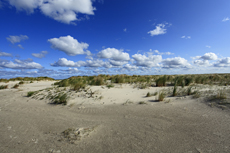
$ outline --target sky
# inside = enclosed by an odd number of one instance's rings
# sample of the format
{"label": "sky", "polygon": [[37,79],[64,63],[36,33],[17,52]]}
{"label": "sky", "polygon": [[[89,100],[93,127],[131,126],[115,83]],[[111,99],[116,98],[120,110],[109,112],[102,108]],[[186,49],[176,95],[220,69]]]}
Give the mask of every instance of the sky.
{"label": "sky", "polygon": [[57,79],[64,79],[72,76],[85,75],[94,75],[105,74],[113,75],[120,74],[135,75],[188,74],[213,73],[230,73],[230,0],[224,0],[135,0],[0,0],[0,78],[29,77],[47,76]]}

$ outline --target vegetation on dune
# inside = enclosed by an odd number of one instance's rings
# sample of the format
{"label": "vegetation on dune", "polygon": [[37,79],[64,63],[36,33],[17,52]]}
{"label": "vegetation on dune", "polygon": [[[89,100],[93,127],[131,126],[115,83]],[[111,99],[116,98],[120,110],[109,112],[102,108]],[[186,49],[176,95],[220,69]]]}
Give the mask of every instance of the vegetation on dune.
{"label": "vegetation on dune", "polygon": [[163,101],[166,95],[166,93],[164,92],[160,92],[158,95],[158,101]]}
{"label": "vegetation on dune", "polygon": [[67,105],[67,98],[68,98],[66,93],[61,93],[57,95],[54,99],[52,103],[53,104],[58,104]]}
{"label": "vegetation on dune", "polygon": [[12,87],[14,88],[18,88],[19,86],[19,84],[16,84]]}
{"label": "vegetation on dune", "polygon": [[17,78],[4,79],[0,79],[0,82],[4,82],[15,81],[22,81],[20,82],[27,81],[44,81],[45,80],[50,81],[54,81],[54,79],[49,77],[15,77]]}
{"label": "vegetation on dune", "polygon": [[27,93],[27,97],[30,97],[36,93],[35,91],[30,91]]}
{"label": "vegetation on dune", "polygon": [[8,87],[8,85],[1,85],[0,88],[0,90],[5,89],[9,88]]}

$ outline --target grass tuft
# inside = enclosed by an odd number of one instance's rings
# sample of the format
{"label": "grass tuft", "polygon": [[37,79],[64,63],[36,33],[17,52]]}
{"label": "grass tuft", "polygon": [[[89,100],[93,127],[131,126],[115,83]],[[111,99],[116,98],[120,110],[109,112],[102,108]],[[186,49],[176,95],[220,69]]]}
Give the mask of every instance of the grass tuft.
{"label": "grass tuft", "polygon": [[7,89],[8,87],[8,85],[1,85],[0,87],[0,91],[2,89]]}
{"label": "grass tuft", "polygon": [[166,95],[166,93],[164,92],[160,92],[158,96],[158,101],[163,101]]}
{"label": "grass tuft", "polygon": [[30,91],[27,93],[27,97],[30,97],[35,94],[35,91]]}

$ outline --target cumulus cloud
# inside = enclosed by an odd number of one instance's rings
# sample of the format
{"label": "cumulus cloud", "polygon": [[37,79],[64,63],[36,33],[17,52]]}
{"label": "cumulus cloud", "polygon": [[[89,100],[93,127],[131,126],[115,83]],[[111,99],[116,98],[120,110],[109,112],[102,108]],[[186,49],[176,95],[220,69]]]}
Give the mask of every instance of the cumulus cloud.
{"label": "cumulus cloud", "polygon": [[127,61],[121,61],[109,60],[110,64],[114,66],[121,66],[128,63]]}
{"label": "cumulus cloud", "polygon": [[138,69],[138,67],[134,65],[126,64],[123,68],[128,70],[129,71],[133,71],[137,69]]}
{"label": "cumulus cloud", "polygon": [[89,15],[94,15],[94,10],[96,10],[92,5],[92,1],[90,0],[19,0],[9,0],[9,4],[15,7],[16,7],[16,9],[20,11],[24,10],[28,13],[33,13],[35,9],[40,9],[43,14],[52,18],[55,20],[68,24],[74,21],[79,20],[77,17],[79,13]]}
{"label": "cumulus cloud", "polygon": [[34,12],[34,8],[35,9],[43,3],[43,0],[28,0],[30,1],[26,0],[9,0],[10,5],[15,6],[13,7],[17,7],[15,8],[20,11],[24,10],[28,12],[26,13],[32,13]]}
{"label": "cumulus cloud", "polygon": [[10,61],[2,60],[0,62],[0,67],[4,68],[19,69],[39,69],[44,68],[38,63],[36,63],[31,60],[33,59],[23,60],[15,59],[14,62]]}
{"label": "cumulus cloud", "polygon": [[101,60],[94,60],[80,61],[76,62],[69,60],[68,60],[65,58],[59,58],[59,60],[58,61],[51,64],[51,66],[60,67],[102,67],[111,68],[112,66],[109,62],[105,62]]}
{"label": "cumulus cloud", "polygon": [[39,58],[42,58],[46,56],[47,53],[48,55],[48,52],[46,51],[42,51],[39,53],[32,53],[32,56]]}
{"label": "cumulus cloud", "polygon": [[67,36],[65,36],[57,38],[47,39],[49,40],[47,41],[51,43],[51,47],[54,49],[56,49],[64,52],[68,55],[70,56],[74,56],[80,54],[87,54],[87,55],[91,54],[90,51],[86,50],[87,49],[89,45],[87,43],[81,42],[81,43],[76,39],[75,39],[69,35]]}
{"label": "cumulus cloud", "polygon": [[164,68],[168,68],[166,69],[173,68],[190,68],[191,66],[186,59],[180,57],[176,57],[174,58],[169,58],[165,59],[162,61],[163,67]]}
{"label": "cumulus cloud", "polygon": [[10,36],[6,38],[6,39],[12,43],[12,44],[17,43],[18,43],[24,40],[29,39],[29,37],[25,35],[15,36],[11,36],[10,34]]}
{"label": "cumulus cloud", "polygon": [[222,22],[225,22],[230,20],[228,17],[227,17],[223,19]]}
{"label": "cumulus cloud", "polygon": [[195,60],[193,63],[196,65],[202,66],[206,66],[210,65],[208,60]]}
{"label": "cumulus cloud", "polygon": [[205,53],[202,57],[201,55],[200,59],[207,60],[217,60],[218,58],[216,54],[211,52],[209,53]]}
{"label": "cumulus cloud", "polygon": [[4,52],[0,52],[0,57],[3,56],[7,57],[11,57],[12,55],[12,54]]}
{"label": "cumulus cloud", "polygon": [[135,54],[132,56],[135,62],[134,64],[138,66],[149,67],[157,67],[159,66],[158,62],[159,64],[162,60],[162,56],[160,55],[148,55],[148,56],[140,54]]}
{"label": "cumulus cloud", "polygon": [[166,34],[167,33],[167,29],[165,28],[166,24],[158,24],[156,27],[156,29],[149,31],[148,34],[150,34],[152,36]]}
{"label": "cumulus cloud", "polygon": [[97,54],[97,57],[101,58],[105,58],[110,59],[116,61],[126,61],[130,60],[129,54],[125,52],[122,51],[124,50],[119,50],[115,48],[108,48],[106,49],[105,49],[101,51]]}
{"label": "cumulus cloud", "polygon": [[211,46],[207,45],[206,46],[207,48],[211,48]]}
{"label": "cumulus cloud", "polygon": [[226,57],[226,58],[219,59],[216,63],[213,64],[214,67],[230,67],[230,57]]}
{"label": "cumulus cloud", "polygon": [[216,54],[211,52],[207,53],[206,53],[202,56],[198,56],[192,57],[190,58],[195,59],[208,60],[217,60],[218,58]]}

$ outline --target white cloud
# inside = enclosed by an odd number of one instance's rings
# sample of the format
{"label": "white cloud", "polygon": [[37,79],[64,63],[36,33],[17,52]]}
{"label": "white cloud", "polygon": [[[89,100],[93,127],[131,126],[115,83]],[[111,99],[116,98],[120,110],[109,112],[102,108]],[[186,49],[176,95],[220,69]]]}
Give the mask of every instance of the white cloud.
{"label": "white cloud", "polygon": [[149,31],[148,34],[150,34],[152,36],[165,34],[167,31],[168,30],[164,27],[167,25],[163,24],[158,24],[156,27],[156,29]]}
{"label": "white cloud", "polygon": [[199,56],[191,57],[192,59],[196,59],[209,60],[217,60],[218,58],[216,54],[211,52],[207,53],[206,52],[203,56]]}
{"label": "white cloud", "polygon": [[211,48],[211,46],[207,45],[206,46],[207,48]]}
{"label": "white cloud", "polygon": [[54,49],[56,49],[64,52],[68,55],[70,56],[74,56],[80,54],[85,54],[89,55],[90,53],[90,51],[85,51],[85,49],[87,49],[89,45],[88,44],[83,42],[79,43],[77,39],[75,39],[69,35],[67,36],[65,36],[57,38],[48,39],[48,43],[49,42],[51,43],[51,47]]}
{"label": "white cloud", "polygon": [[129,70],[129,71],[133,71],[137,69],[138,69],[138,67],[134,65],[127,64],[122,68]]}
{"label": "white cloud", "polygon": [[15,59],[15,61],[14,62],[10,61],[0,61],[0,67],[6,68],[17,69],[39,69],[44,68],[38,63],[36,63],[31,60],[32,59],[24,60]]}
{"label": "white cloud", "polygon": [[223,58],[219,60],[215,63],[212,65],[215,67],[230,67],[230,57],[225,57],[227,58]]}
{"label": "white cloud", "polygon": [[81,63],[68,60],[65,58],[58,58],[60,59],[56,62],[51,64],[51,66],[62,67],[81,67],[81,65],[82,65],[86,62],[83,62]]}
{"label": "white cloud", "polygon": [[163,67],[164,68],[168,68],[166,69],[173,68],[190,68],[191,66],[186,59],[180,57],[176,57],[174,58],[169,58],[165,59],[162,61]]}
{"label": "white cloud", "polygon": [[222,22],[225,22],[230,20],[228,17],[227,17],[223,19]]}
{"label": "white cloud", "polygon": [[94,10],[96,10],[92,5],[92,1],[90,0],[9,0],[10,5],[14,6],[18,10],[22,11],[23,10],[27,11],[27,13],[33,13],[35,9],[40,9],[42,13],[58,21],[69,24],[70,23],[74,21],[79,20],[77,17],[78,13],[80,13],[88,15],[94,15]]}
{"label": "white cloud", "polygon": [[[154,50],[155,53],[161,55],[173,55],[175,53],[167,52],[159,52],[158,50]],[[152,50],[151,48],[149,53],[148,51],[148,54],[152,54]]]}
{"label": "white cloud", "polygon": [[193,62],[195,65],[204,66],[209,66],[210,65],[208,60],[196,60]]}
{"label": "white cloud", "polygon": [[127,30],[127,28],[123,29],[124,32],[128,31]]}
{"label": "white cloud", "polygon": [[24,49],[22,45],[20,44],[16,46],[20,47],[18,48]]}
{"label": "white cloud", "polygon": [[0,58],[2,56],[11,57],[12,55],[12,54],[4,52],[0,52]]}
{"label": "white cloud", "polygon": [[200,59],[207,60],[217,60],[218,58],[216,54],[211,52],[209,53],[205,53],[202,57],[201,55]]}
{"label": "white cloud", "polygon": [[191,39],[191,36],[183,36],[180,38],[185,39]]}
{"label": "white cloud", "polygon": [[121,66],[128,63],[127,61],[121,61],[109,60],[110,64],[114,66]]}
{"label": "white cloud", "polygon": [[103,50],[98,53],[97,56],[100,58],[105,58],[117,61],[126,61],[130,60],[129,54],[125,52],[122,51],[124,50],[119,50],[115,48],[107,48]]}
{"label": "white cloud", "polygon": [[15,36],[11,36],[10,34],[10,36],[6,38],[6,39],[12,43],[12,44],[17,43],[18,43],[24,40],[29,39],[29,37],[25,35]]}
{"label": "white cloud", "polygon": [[132,56],[135,62],[134,64],[138,66],[149,67],[157,67],[159,66],[158,62],[159,64],[162,60],[162,56],[160,55],[148,55],[148,56],[140,54],[135,54]]}
{"label": "white cloud", "polygon": [[47,54],[49,53],[46,51],[42,51],[39,53],[32,53],[32,56],[39,58],[41,58],[45,57],[46,53]]}
{"label": "white cloud", "polygon": [[35,9],[42,4],[44,0],[9,0],[10,5],[11,5],[15,7],[16,7],[16,9],[20,11],[24,10],[28,13],[32,13],[34,12],[34,8]]}
{"label": "white cloud", "polygon": [[65,58],[59,58],[59,60],[58,61],[51,64],[51,66],[60,67],[100,67],[111,68],[112,66],[109,62],[105,62],[101,60],[94,60],[80,61],[76,62],[69,60],[68,60]]}

